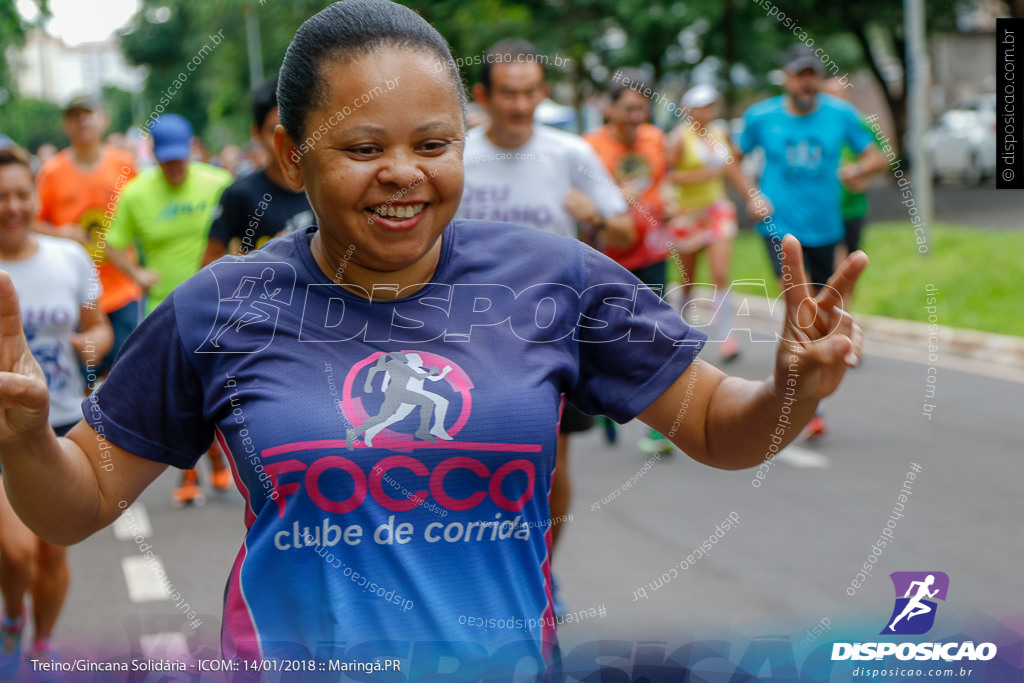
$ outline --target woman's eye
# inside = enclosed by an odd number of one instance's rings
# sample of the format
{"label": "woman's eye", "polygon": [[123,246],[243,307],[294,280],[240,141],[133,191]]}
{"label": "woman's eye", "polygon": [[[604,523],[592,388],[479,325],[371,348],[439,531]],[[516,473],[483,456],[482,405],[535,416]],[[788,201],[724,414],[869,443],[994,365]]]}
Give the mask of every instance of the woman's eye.
{"label": "woman's eye", "polygon": [[360,146],[356,147],[348,148],[348,151],[358,155],[368,156],[373,154],[377,151],[374,147],[368,146]]}
{"label": "woman's eye", "polygon": [[437,140],[424,143],[420,146],[420,149],[426,152],[437,152],[445,150],[449,143],[446,141]]}

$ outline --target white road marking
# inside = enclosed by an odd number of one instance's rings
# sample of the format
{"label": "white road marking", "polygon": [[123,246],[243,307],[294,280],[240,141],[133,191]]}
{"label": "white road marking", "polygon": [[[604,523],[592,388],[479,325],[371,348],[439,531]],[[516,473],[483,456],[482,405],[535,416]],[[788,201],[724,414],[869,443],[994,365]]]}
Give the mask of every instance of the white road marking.
{"label": "white road marking", "polygon": [[[140,535],[144,538],[149,538],[152,534],[152,529],[145,506],[137,502],[125,510],[112,525],[115,537],[120,541],[129,541]],[[137,533],[132,533],[133,528]]]}
{"label": "white road marking", "polygon": [[140,641],[141,651],[144,657],[156,661],[177,661],[189,663],[193,661],[185,634],[180,632],[162,632],[154,634],[140,635]]}
{"label": "white road marking", "polygon": [[778,453],[774,458],[777,461],[799,468],[826,468],[830,466],[830,462],[827,457],[819,453],[802,448],[802,447],[790,445]]}
{"label": "white road marking", "polygon": [[170,593],[167,586],[161,578],[167,575],[161,559],[155,555],[150,558],[139,555],[135,555],[122,558],[121,563],[130,598],[134,603],[170,600]]}

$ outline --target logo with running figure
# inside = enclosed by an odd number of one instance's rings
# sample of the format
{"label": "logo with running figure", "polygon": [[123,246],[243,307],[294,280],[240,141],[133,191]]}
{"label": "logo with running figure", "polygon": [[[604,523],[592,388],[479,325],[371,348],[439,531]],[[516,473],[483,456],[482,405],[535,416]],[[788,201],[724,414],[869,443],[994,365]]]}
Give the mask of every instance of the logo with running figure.
{"label": "logo with running figure", "polygon": [[[343,388],[342,409],[351,426],[346,433],[346,445],[349,450],[354,449],[359,438],[366,447],[374,447],[377,436],[393,448],[403,442],[407,446],[451,442],[467,421],[472,407],[471,390],[473,386],[468,376],[458,365],[439,355],[422,351],[394,351],[375,353],[356,364],[348,374]],[[363,393],[356,397],[353,392],[360,384]],[[362,382],[355,381],[362,374]],[[407,434],[412,431],[414,440]]]}
{"label": "logo with running figure", "polygon": [[887,635],[921,635],[931,629],[934,623],[937,607],[936,599],[945,601],[949,584],[949,576],[943,572],[934,571],[930,572],[895,572],[889,575],[893,582],[896,595],[895,605],[887,626],[880,634]]}
{"label": "logo with running figure", "polygon": [[209,267],[208,271],[215,279],[218,290],[218,311],[204,342],[196,349],[196,353],[254,353],[266,349],[274,338],[281,308],[290,305],[296,282],[296,272],[290,264],[277,262],[265,263],[220,261]]}

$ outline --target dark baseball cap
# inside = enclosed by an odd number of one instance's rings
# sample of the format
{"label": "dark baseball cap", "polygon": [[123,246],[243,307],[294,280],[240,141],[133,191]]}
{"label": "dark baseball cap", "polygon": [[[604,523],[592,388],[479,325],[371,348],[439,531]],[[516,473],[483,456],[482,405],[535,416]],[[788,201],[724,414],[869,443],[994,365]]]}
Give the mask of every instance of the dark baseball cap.
{"label": "dark baseball cap", "polygon": [[67,103],[64,109],[64,113],[66,114],[74,110],[96,111],[102,108],[99,99],[93,95],[86,93],[80,93],[73,96]]}
{"label": "dark baseball cap", "polygon": [[177,114],[163,114],[157,118],[150,131],[153,138],[154,156],[158,162],[185,160],[189,158],[191,150],[191,139],[193,135],[193,129],[189,122],[183,117]]}
{"label": "dark baseball cap", "polygon": [[798,44],[793,46],[787,50],[783,64],[783,68],[786,73],[793,74],[797,74],[807,69],[811,69],[819,75],[823,75],[824,71],[824,66],[821,61],[810,47],[802,44]]}

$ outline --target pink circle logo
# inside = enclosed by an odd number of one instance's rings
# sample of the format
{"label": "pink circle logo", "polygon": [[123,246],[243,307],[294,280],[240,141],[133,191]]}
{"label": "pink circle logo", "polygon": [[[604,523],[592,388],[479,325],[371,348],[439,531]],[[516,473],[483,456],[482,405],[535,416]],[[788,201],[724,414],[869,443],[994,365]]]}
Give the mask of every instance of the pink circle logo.
{"label": "pink circle logo", "polygon": [[[347,448],[353,449],[360,437],[365,447],[372,447],[376,439],[380,447],[399,442],[409,443],[408,432],[395,432],[389,428],[410,418],[418,418],[419,424],[414,433],[414,440],[432,443],[452,440],[466,424],[472,409],[471,390],[475,387],[463,369],[445,357],[427,351],[403,350],[392,352],[377,352],[354,364],[344,379],[340,403],[344,415],[351,427],[346,434]],[[454,419],[449,415],[452,402],[443,394],[457,393],[461,405]],[[363,397],[379,396],[380,406],[371,416]],[[450,388],[450,392],[438,392],[434,387],[443,382]],[[362,375],[361,385],[355,382]]]}

